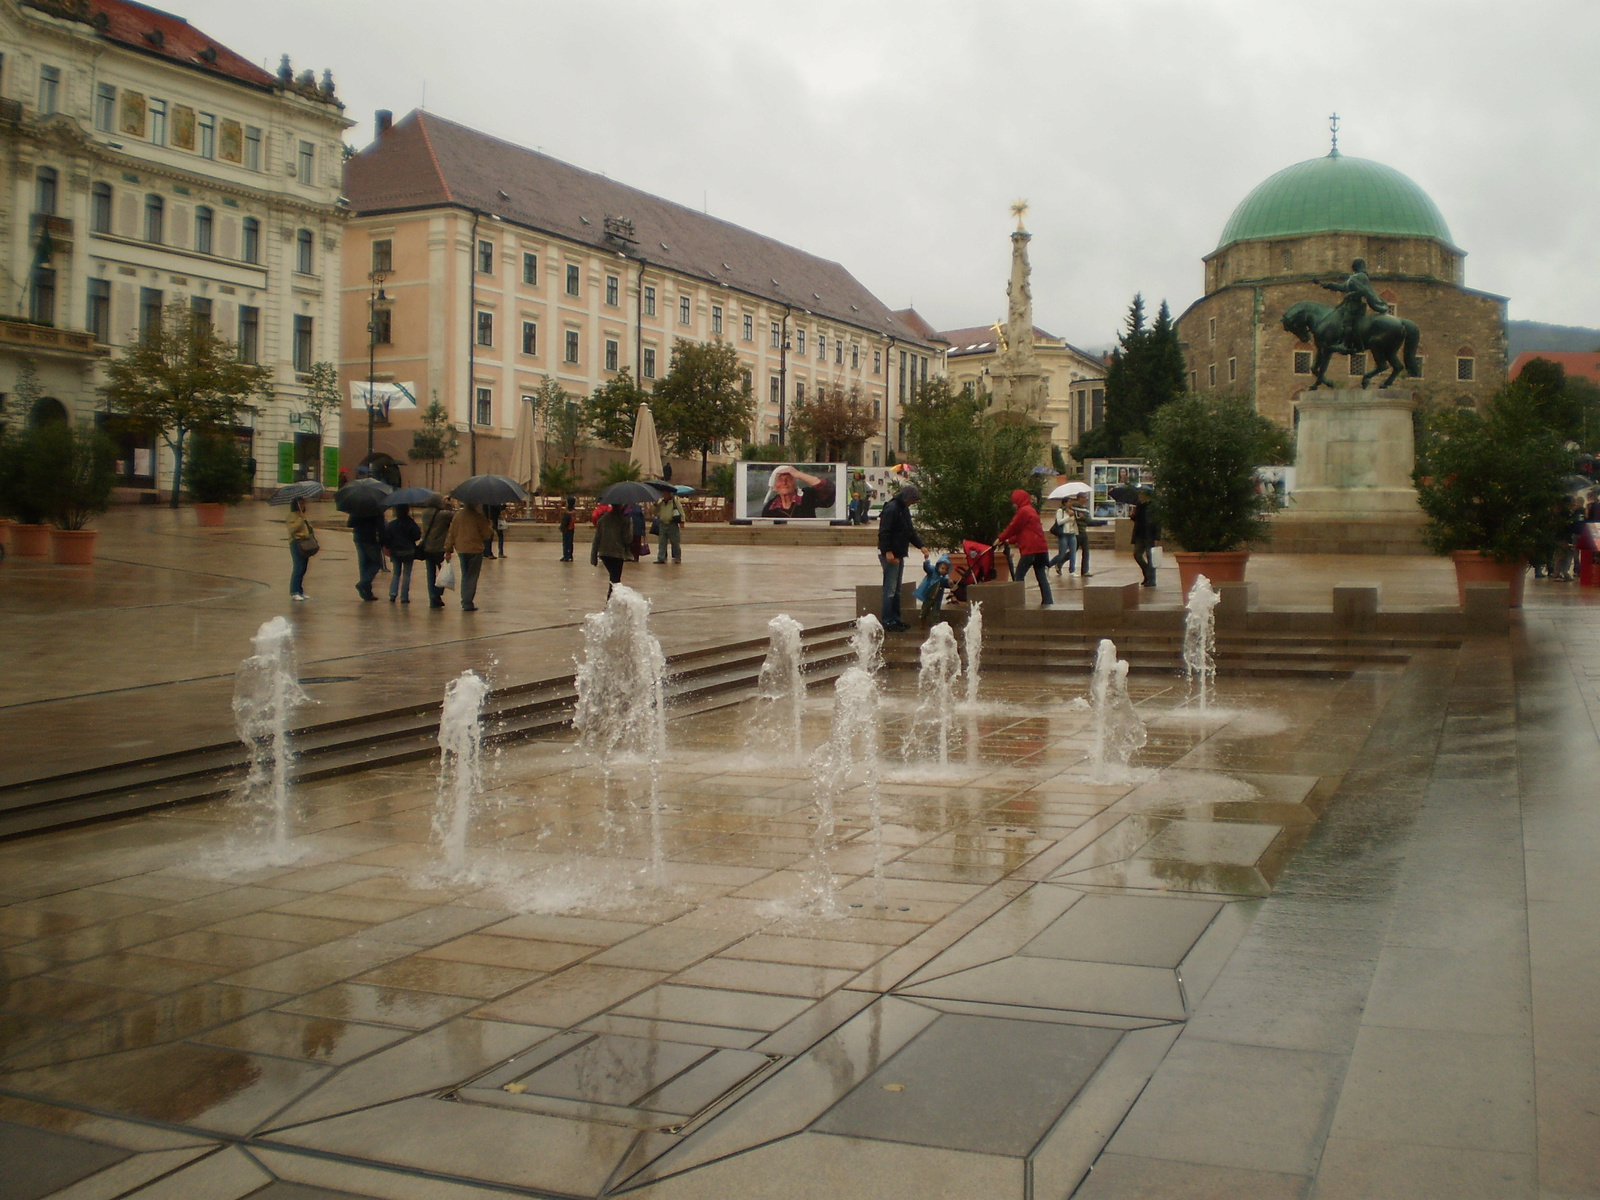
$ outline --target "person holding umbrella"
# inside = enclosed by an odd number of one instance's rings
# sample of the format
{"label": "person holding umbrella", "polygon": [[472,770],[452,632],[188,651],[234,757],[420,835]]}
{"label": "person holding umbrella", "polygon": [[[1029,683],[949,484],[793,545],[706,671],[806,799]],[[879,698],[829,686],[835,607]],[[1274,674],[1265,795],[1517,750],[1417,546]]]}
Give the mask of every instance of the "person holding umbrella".
{"label": "person holding umbrella", "polygon": [[372,590],[372,583],[382,566],[382,547],[383,516],[388,496],[395,490],[383,481],[367,477],[355,481],[339,489],[335,495],[335,507],[348,515],[347,526],[351,530],[357,554],[358,566],[357,591],[364,601],[376,601],[377,597]]}
{"label": "person holding umbrella", "polygon": [[453,518],[444,544],[444,556],[447,561],[456,553],[461,554],[459,586],[462,612],[476,611],[475,596],[486,545],[493,534],[493,527],[479,504],[467,503]]}
{"label": "person holding umbrella", "polygon": [[1078,481],[1073,481],[1059,486],[1050,493],[1048,499],[1059,503],[1050,532],[1057,538],[1058,553],[1047,565],[1053,568],[1060,577],[1062,565],[1066,565],[1066,572],[1069,576],[1073,573],[1079,541],[1077,520],[1070,511],[1072,499],[1077,496],[1087,496],[1091,491],[1089,485]]}
{"label": "person holding umbrella", "polygon": [[409,604],[409,584],[415,560],[418,555],[422,531],[416,520],[411,517],[408,504],[400,504],[393,507],[393,517],[384,528],[384,543],[392,562],[392,578],[389,591],[389,602]]}
{"label": "person holding umbrella", "polygon": [[303,587],[306,570],[310,559],[320,549],[313,528],[306,515],[308,499],[320,496],[324,489],[319,481],[307,480],[292,484],[278,490],[268,502],[272,505],[287,505],[290,510],[285,519],[285,529],[291,554],[290,594],[293,601],[303,602],[308,599]]}
{"label": "person holding umbrella", "polygon": [[423,505],[424,511],[419,523],[421,534],[418,551],[425,564],[426,580],[430,608],[441,609],[445,607],[442,588],[437,586],[437,575],[445,560],[445,546],[452,519],[448,503],[442,495],[435,493]]}
{"label": "person holding umbrella", "polygon": [[621,580],[623,563],[634,555],[634,519],[627,510],[630,506],[637,509],[647,504],[653,505],[663,493],[674,490],[671,484],[663,483],[653,484],[634,481],[622,481],[607,488],[601,495],[593,516],[595,531],[591,546],[591,565],[605,564],[610,581],[607,597]]}

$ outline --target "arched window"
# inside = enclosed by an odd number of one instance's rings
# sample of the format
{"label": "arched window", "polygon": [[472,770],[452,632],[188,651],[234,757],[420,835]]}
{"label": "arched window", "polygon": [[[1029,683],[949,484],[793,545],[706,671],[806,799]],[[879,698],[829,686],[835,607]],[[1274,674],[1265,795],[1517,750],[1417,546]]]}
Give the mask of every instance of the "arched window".
{"label": "arched window", "polygon": [[112,214],[112,189],[110,183],[98,182],[93,185],[91,195],[91,227],[93,232],[106,233],[111,232]]}
{"label": "arched window", "polygon": [[58,195],[58,173],[54,168],[40,166],[36,172],[36,197],[35,212],[45,215],[56,215]]}
{"label": "arched window", "polygon": [[145,203],[145,241],[157,244],[163,243],[164,217],[164,200],[159,194],[148,194]]}
{"label": "arched window", "polygon": [[311,231],[307,229],[300,229],[297,235],[297,248],[296,271],[303,274],[313,274],[313,236]]}
{"label": "arched window", "polygon": [[213,236],[214,216],[212,208],[204,206],[198,206],[195,211],[195,251],[208,255],[213,253]]}
{"label": "arched window", "polygon": [[246,217],[243,222],[243,230],[241,256],[244,262],[255,263],[260,263],[260,223],[258,219],[251,217]]}

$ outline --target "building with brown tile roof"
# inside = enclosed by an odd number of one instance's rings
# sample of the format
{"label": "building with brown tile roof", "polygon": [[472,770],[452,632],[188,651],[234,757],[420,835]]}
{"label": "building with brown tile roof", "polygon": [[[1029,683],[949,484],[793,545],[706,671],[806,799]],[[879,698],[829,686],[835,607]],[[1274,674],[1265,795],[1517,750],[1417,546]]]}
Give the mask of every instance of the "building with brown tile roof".
{"label": "building with brown tile roof", "polygon": [[[360,392],[370,371],[379,382],[405,383],[422,404],[436,394],[469,438],[459,471],[496,469],[506,464],[524,397],[548,377],[580,397],[627,369],[647,387],[667,371],[675,338],[726,340],[740,351],[760,408],[751,437],[778,439],[794,406],[821,387],[858,388],[884,417],[887,433],[865,447],[869,463],[899,441],[897,393],[916,359],[937,363],[939,349],[869,292],[843,266],[728,222],[421,110],[395,123],[380,113],[377,139],[346,164],[345,189],[354,217],[347,253],[343,377]],[[403,402],[374,433],[373,447],[403,459],[418,418]],[[373,290],[361,281],[384,266],[383,341],[368,351],[366,329]]]}
{"label": "building with brown tile roof", "polygon": [[1600,352],[1528,351],[1518,355],[1509,373],[1509,377],[1514,380],[1519,376],[1527,363],[1535,359],[1541,359],[1560,364],[1568,376],[1578,376],[1600,385]]}

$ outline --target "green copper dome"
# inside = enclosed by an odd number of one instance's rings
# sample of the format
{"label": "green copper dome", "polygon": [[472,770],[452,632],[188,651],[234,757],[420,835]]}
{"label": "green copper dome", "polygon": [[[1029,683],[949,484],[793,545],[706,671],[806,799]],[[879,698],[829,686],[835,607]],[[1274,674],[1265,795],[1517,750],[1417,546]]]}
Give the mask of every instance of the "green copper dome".
{"label": "green copper dome", "polygon": [[1344,156],[1335,151],[1327,156],[1300,162],[1276,173],[1254,189],[1236,208],[1222,232],[1217,249],[1239,241],[1292,236],[1335,231],[1434,238],[1450,245],[1451,237],[1445,220],[1429,196],[1405,174],[1374,161]]}

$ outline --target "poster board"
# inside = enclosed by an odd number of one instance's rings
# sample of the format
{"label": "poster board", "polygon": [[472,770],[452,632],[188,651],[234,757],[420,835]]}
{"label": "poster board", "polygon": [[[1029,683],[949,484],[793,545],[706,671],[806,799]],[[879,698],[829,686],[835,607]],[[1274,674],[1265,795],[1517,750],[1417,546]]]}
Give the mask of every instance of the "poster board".
{"label": "poster board", "polygon": [[1110,519],[1129,516],[1130,506],[1110,499],[1109,491],[1112,486],[1137,486],[1142,483],[1154,483],[1154,475],[1147,463],[1136,460],[1105,460],[1091,459],[1086,462],[1087,481],[1092,489],[1092,513],[1095,518]]}
{"label": "poster board", "polygon": [[[736,464],[735,499],[735,520],[780,520],[824,523],[843,519],[848,501],[844,463],[767,463],[742,461]],[[798,497],[795,506],[785,509],[778,492],[789,493],[788,485],[777,482],[777,475],[792,472],[798,485],[792,493]]]}
{"label": "poster board", "polygon": [[350,382],[351,408],[364,412],[368,406],[369,389],[373,405],[386,419],[390,410],[414,410],[418,408],[414,383],[375,382],[363,381]]}
{"label": "poster board", "polygon": [[1275,508],[1281,509],[1287,507],[1292,501],[1296,480],[1296,467],[1287,465],[1272,465],[1255,468],[1258,492],[1270,497]]}
{"label": "poster board", "polygon": [[853,487],[858,480],[864,482],[869,492],[869,514],[875,518],[884,504],[907,479],[890,467],[851,467],[849,469],[849,483]]}

